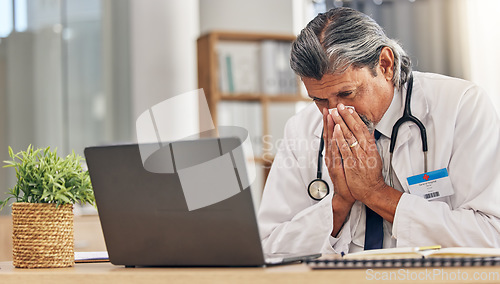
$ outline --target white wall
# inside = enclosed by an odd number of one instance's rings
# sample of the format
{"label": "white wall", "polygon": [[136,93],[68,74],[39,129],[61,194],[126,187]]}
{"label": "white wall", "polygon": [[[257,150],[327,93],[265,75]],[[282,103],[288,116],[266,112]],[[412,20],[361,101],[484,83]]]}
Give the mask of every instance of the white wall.
{"label": "white wall", "polygon": [[294,30],[293,21],[293,0],[250,0],[246,1],[240,0],[199,0],[200,8],[200,30],[202,34],[215,30],[247,31],[252,32],[281,33],[293,34]]}
{"label": "white wall", "polygon": [[[150,0],[146,1],[132,1],[130,10],[131,28],[131,45],[132,109],[134,122],[140,114],[154,105],[174,96],[197,89],[196,39],[199,37],[198,0],[167,1],[163,0]],[[197,102],[187,101],[178,110],[186,117],[191,117],[192,121],[175,122],[178,127],[198,127],[198,115]]]}

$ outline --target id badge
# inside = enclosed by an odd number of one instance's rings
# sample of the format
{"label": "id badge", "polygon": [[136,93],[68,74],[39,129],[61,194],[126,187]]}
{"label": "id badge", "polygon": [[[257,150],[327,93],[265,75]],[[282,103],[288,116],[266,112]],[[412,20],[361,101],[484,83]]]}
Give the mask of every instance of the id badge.
{"label": "id badge", "polygon": [[454,191],[446,168],[441,169],[425,173],[413,176],[407,178],[410,193],[421,197],[427,200],[431,200],[442,197],[453,195]]}

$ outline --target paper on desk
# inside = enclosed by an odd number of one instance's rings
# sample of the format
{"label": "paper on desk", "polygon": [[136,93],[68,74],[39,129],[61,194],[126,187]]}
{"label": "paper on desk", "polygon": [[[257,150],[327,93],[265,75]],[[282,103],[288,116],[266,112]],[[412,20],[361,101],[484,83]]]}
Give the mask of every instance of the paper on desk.
{"label": "paper on desk", "polygon": [[109,257],[107,251],[98,251],[96,252],[75,252],[75,261],[76,263],[83,262],[102,262],[109,261]]}

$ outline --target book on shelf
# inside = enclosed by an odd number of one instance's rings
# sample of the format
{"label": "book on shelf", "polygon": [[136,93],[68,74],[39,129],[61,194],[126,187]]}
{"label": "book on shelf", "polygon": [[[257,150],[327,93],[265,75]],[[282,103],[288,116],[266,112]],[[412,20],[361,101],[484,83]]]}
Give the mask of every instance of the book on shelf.
{"label": "book on shelf", "polygon": [[282,55],[279,72],[280,72],[280,93],[293,94],[297,93],[297,77],[294,72],[290,66],[291,42],[279,42],[279,48]]}
{"label": "book on shelf", "polygon": [[271,95],[286,94],[288,95],[297,93],[297,78],[290,66],[289,62],[290,58],[291,46],[290,42],[271,40],[266,40],[261,43],[261,88],[262,92]]}
{"label": "book on shelf", "polygon": [[225,41],[217,44],[219,90],[224,93],[232,94],[233,93],[255,93],[259,92],[260,80],[258,75],[260,70],[258,59],[260,51],[260,44],[253,42],[243,42]]}
{"label": "book on shelf", "polygon": [[268,104],[268,112],[272,114],[272,118],[268,122],[268,136],[264,138],[265,147],[273,156],[277,154],[280,143],[283,141],[284,136],[284,132],[285,126],[288,120],[297,113],[304,107],[310,103],[308,102],[276,102]]}
{"label": "book on shelf", "polygon": [[439,267],[472,266],[485,266],[500,265],[500,249],[496,248],[448,247],[450,248],[442,248],[438,246],[430,247],[408,247],[370,250],[342,255],[325,255],[320,258],[313,260],[308,260],[307,264],[314,269],[343,268],[403,267]]}
{"label": "book on shelf", "polygon": [[261,117],[262,117],[262,108],[260,104],[255,102],[227,101],[220,101],[218,104],[218,125],[225,126],[237,126],[245,128],[249,133],[251,140],[254,155],[258,156],[262,154],[262,143],[263,129]]}
{"label": "book on shelf", "polygon": [[279,75],[276,69],[277,61],[279,61],[276,55],[278,54],[276,41],[270,40],[266,40],[261,43],[261,69],[260,73],[261,79],[261,88],[262,92],[271,95],[275,95],[279,93]]}
{"label": "book on shelf", "polygon": [[297,94],[297,78],[289,64],[291,46],[291,42],[272,40],[265,40],[261,42],[248,42],[226,41],[220,42],[217,46],[218,78],[219,90],[223,93],[227,94],[242,93],[263,93],[269,95]]}

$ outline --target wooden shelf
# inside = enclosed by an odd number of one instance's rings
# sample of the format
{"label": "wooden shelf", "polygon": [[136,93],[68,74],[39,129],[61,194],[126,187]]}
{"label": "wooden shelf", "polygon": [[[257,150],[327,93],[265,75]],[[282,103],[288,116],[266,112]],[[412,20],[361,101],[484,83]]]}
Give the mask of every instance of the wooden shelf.
{"label": "wooden shelf", "polygon": [[200,36],[200,38],[205,38],[207,37],[217,41],[223,40],[238,41],[259,41],[268,40],[287,41],[292,42],[296,37],[292,35],[281,34],[269,33],[254,33],[240,32],[217,30],[219,31],[213,31]]}
{"label": "wooden shelf", "polygon": [[[218,125],[218,107],[220,101],[235,102],[247,102],[260,104],[261,108],[262,133],[263,136],[270,134],[269,117],[270,113],[269,109],[273,103],[286,103],[311,102],[311,99],[300,94],[300,89],[299,78],[296,77],[296,93],[270,94],[263,92],[243,93],[239,92],[233,93],[222,92],[219,88],[219,72],[218,67],[219,63],[217,51],[218,45],[224,42],[258,43],[270,40],[279,42],[282,41],[291,43],[295,40],[295,36],[284,34],[252,33],[245,33],[226,31],[213,31],[199,37],[197,41],[198,67],[198,87],[203,88],[207,101],[214,125]],[[270,150],[263,148],[259,157],[255,157],[255,162],[263,166],[265,179],[274,157]],[[200,125],[203,126],[206,122],[200,120]],[[199,116],[204,118],[204,113]]]}
{"label": "wooden shelf", "polygon": [[220,93],[220,100],[235,101],[260,101],[265,100],[271,102],[311,102],[312,100],[311,98],[307,98],[299,96],[287,94],[280,94],[271,96],[261,93],[249,94],[251,93],[232,93],[234,94]]}

